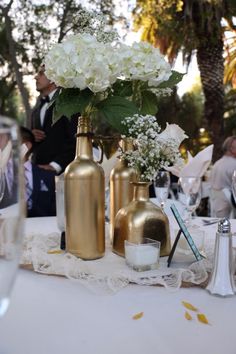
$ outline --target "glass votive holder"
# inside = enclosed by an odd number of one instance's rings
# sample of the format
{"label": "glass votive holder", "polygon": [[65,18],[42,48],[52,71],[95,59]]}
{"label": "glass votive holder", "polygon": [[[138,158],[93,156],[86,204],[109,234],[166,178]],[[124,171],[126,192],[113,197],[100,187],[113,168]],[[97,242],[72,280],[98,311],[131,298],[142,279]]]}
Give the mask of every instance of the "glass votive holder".
{"label": "glass votive holder", "polygon": [[154,269],[158,268],[160,255],[160,250],[161,242],[148,238],[144,238],[142,243],[135,243],[125,240],[125,257],[127,265],[136,271],[145,271]]}

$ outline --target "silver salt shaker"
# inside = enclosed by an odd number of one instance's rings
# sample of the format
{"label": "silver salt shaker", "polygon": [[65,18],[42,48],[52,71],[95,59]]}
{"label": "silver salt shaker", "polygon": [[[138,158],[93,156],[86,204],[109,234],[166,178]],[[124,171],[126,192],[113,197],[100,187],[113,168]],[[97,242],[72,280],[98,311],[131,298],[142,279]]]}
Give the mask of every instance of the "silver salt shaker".
{"label": "silver salt shaker", "polygon": [[206,289],[213,295],[226,296],[230,296],[235,294],[236,290],[233,275],[233,262],[232,239],[231,228],[230,221],[225,218],[220,220],[218,224],[218,232],[216,233],[216,237],[214,255],[214,264],[210,279],[208,285]]}

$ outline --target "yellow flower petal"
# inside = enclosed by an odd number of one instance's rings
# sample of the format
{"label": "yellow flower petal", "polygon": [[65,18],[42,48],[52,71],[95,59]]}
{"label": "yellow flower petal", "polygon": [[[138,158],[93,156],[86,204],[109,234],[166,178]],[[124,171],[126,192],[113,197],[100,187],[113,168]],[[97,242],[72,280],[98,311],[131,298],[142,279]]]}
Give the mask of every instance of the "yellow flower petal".
{"label": "yellow flower petal", "polygon": [[142,312],[135,314],[132,318],[133,320],[137,320],[141,318],[142,318],[144,313]]}
{"label": "yellow flower petal", "polygon": [[198,321],[204,324],[209,324],[208,320],[204,314],[197,314]]}
{"label": "yellow flower petal", "polygon": [[185,318],[188,320],[192,320],[192,316],[189,314],[190,313],[186,311],[185,314]]}
{"label": "yellow flower petal", "polygon": [[182,302],[183,306],[189,310],[197,312],[199,310],[191,304],[187,302],[183,301]]}
{"label": "yellow flower petal", "polygon": [[65,251],[59,250],[50,250],[46,252],[49,254],[61,254]]}

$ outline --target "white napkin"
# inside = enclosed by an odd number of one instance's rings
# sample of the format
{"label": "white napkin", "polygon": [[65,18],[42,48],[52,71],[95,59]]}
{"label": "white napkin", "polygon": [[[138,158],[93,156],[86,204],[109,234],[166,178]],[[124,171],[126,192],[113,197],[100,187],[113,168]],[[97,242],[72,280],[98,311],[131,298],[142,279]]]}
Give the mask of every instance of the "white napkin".
{"label": "white napkin", "polygon": [[192,156],[189,151],[188,154],[188,161],[185,165],[181,166],[177,166],[167,167],[166,170],[170,171],[170,172],[178,177],[192,176],[193,177],[202,177],[205,173],[211,163],[213,150],[213,145],[211,145],[206,148],[193,157]]}

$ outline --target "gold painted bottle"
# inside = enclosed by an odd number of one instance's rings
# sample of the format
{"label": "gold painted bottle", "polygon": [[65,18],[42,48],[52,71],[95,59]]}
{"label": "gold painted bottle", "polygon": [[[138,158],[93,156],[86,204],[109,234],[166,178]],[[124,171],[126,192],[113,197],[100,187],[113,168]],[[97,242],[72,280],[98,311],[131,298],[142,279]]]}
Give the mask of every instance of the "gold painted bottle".
{"label": "gold painted bottle", "polygon": [[[129,167],[126,161],[120,158],[112,170],[110,176],[110,233],[111,241],[113,238],[115,217],[118,211],[123,207],[127,205],[132,201],[133,197],[134,189],[134,185],[130,182],[135,182],[137,179],[137,174],[134,168]],[[121,147],[123,151],[133,150],[133,144],[131,139],[125,139],[121,141]]]}
{"label": "gold painted bottle", "polygon": [[141,243],[145,237],[160,241],[161,245],[160,255],[165,256],[169,255],[171,248],[169,222],[165,213],[157,206],[149,200],[149,182],[138,182],[134,184],[134,197],[131,203],[125,207],[119,210],[115,218],[113,246],[113,252],[121,256],[124,256],[124,241],[127,240],[136,243]]}
{"label": "gold painted bottle", "polygon": [[65,173],[65,208],[66,230],[66,251],[71,253],[85,260],[91,260],[103,257],[105,250],[105,186],[103,169],[93,159],[92,151],[91,130],[90,121],[88,117],[80,117],[79,119],[76,152],[76,158],[67,167]]}

